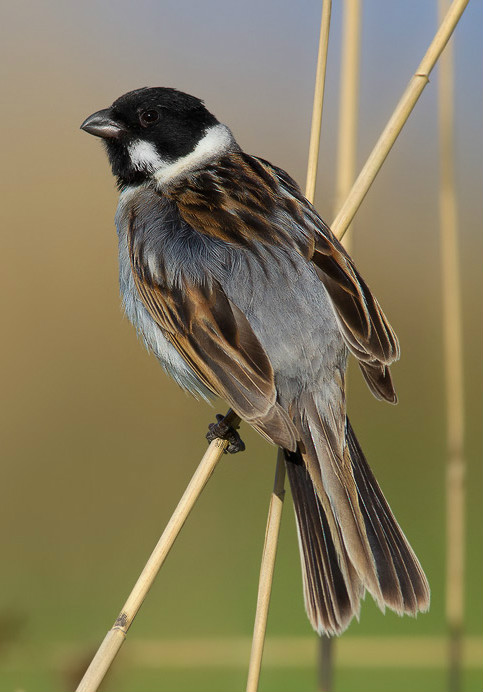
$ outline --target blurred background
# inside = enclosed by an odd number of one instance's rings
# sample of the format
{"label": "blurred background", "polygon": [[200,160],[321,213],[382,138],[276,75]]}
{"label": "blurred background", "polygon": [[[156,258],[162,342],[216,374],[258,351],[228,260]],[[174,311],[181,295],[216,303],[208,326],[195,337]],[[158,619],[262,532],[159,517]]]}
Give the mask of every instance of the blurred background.
{"label": "blurred background", "polygon": [[[118,195],[101,144],[78,129],[83,119],[127,91],[142,86],[173,86],[203,98],[210,110],[231,127],[241,146],[286,169],[304,186],[320,17],[320,2],[149,0],[69,3],[65,1],[5,3],[1,11],[2,137],[1,273],[4,325],[2,344],[2,445],[0,523],[0,691],[55,692],[73,689],[125,600],[204,451],[206,427],[226,406],[199,404],[179,390],[144,349],[119,308],[114,217]],[[445,424],[438,225],[437,69],[359,212],[354,225],[353,255],[400,337],[403,359],[392,369],[401,402],[394,408],[373,400],[355,367],[350,377],[349,413],[358,437],[394,511],[423,564],[432,586],[432,610],[416,620],[380,613],[369,598],[336,649],[336,692],[432,691],[445,689],[444,561],[445,557]],[[223,459],[187,523],[128,636],[104,690],[193,692],[243,689],[245,682],[267,508],[274,472],[275,450],[244,426],[245,454]],[[455,32],[455,117],[456,167],[463,283],[467,476],[467,546],[464,690],[482,689],[483,613],[481,422],[483,150],[483,2],[472,0]],[[358,165],[360,169],[436,31],[436,2],[367,0],[363,2]],[[315,640],[304,614],[298,553],[291,502],[286,497],[260,690],[308,692],[316,687]],[[341,6],[334,2],[316,205],[328,223],[335,217],[334,163],[338,119]]]}

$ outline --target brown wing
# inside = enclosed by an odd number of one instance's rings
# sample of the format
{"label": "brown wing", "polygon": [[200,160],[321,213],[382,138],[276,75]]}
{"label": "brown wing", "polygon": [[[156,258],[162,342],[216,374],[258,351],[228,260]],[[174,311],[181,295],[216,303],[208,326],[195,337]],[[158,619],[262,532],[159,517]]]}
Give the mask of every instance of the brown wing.
{"label": "brown wing", "polygon": [[296,202],[298,209],[296,216],[297,220],[305,229],[305,245],[302,249],[317,267],[319,276],[328,292],[336,312],[342,334],[350,350],[359,361],[360,367],[368,385],[375,396],[393,403],[397,401],[388,365],[399,358],[400,353],[398,340],[375,297],[357,270],[352,260],[343,247],[309,202],[305,198],[297,185],[285,172],[264,161],[260,161],[275,173],[282,189],[289,199]]}
{"label": "brown wing", "polygon": [[201,232],[229,243],[248,248],[252,253],[258,253],[257,246],[272,245],[295,249],[314,263],[332,301],[342,333],[348,347],[358,360],[364,376],[375,397],[395,403],[397,399],[392,383],[388,365],[399,357],[399,346],[397,338],[376,300],[343,247],[304,196],[298,186],[286,172],[259,158],[238,152],[229,154],[219,161],[217,166],[202,172],[189,181],[183,180],[169,192],[186,222]]}
{"label": "brown wing", "polygon": [[320,276],[332,300],[338,319],[341,331],[350,350],[357,358],[366,381],[374,395],[395,404],[397,399],[392,382],[388,365],[399,358],[399,343],[378,302],[356,269],[351,259],[331,232],[325,227],[325,233],[318,232],[315,238],[315,247],[312,259],[319,271]]}
{"label": "brown wing", "polygon": [[296,431],[287,414],[276,401],[273,369],[264,350],[245,316],[226,296],[215,280],[200,285],[184,282],[183,287],[171,287],[167,290],[156,284],[132,241],[133,227],[130,231],[130,254],[134,280],[143,303],[166,337],[178,351],[203,383],[214,393],[222,398],[245,420],[271,441],[293,451],[296,447]]}

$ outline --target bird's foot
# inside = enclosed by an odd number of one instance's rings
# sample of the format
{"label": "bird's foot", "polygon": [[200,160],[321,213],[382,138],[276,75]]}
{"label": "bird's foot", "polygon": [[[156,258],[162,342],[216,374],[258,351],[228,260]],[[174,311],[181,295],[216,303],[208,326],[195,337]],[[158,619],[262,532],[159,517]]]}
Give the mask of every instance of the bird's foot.
{"label": "bird's foot", "polygon": [[245,450],[245,445],[235,428],[227,424],[223,415],[217,414],[216,416],[217,422],[209,424],[209,429],[206,435],[206,439],[210,442],[217,439],[227,440],[229,444],[225,450],[225,453],[235,454],[236,453]]}

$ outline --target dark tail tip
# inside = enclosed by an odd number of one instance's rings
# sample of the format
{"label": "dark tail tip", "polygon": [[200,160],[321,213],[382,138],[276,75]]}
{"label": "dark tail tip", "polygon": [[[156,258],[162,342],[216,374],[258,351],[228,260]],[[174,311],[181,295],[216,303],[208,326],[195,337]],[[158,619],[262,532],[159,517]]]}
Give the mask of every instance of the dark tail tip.
{"label": "dark tail tip", "polygon": [[358,580],[358,596],[354,599],[353,593],[349,594],[346,582],[334,543],[328,519],[299,452],[292,453],[285,451],[286,466],[294,504],[301,560],[306,611],[313,628],[320,634],[332,635],[339,634],[346,629],[354,615],[358,616],[360,598],[362,594],[362,586]]}
{"label": "dark tail tip", "polygon": [[360,507],[364,520],[367,536],[374,560],[378,579],[385,604],[397,613],[414,615],[419,611],[427,611],[430,603],[430,588],[423,570],[418,560],[396,520],[367,462],[348,419],[347,418],[346,435],[353,472],[356,483]]}

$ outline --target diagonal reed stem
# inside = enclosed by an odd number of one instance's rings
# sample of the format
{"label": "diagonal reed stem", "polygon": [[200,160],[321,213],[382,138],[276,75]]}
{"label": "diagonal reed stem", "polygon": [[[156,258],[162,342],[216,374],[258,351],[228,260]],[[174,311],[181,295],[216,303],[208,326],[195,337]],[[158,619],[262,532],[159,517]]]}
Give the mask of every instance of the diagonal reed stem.
{"label": "diagonal reed stem", "polygon": [[448,10],[435,36],[400,100],[359,175],[342,207],[331,225],[332,231],[338,238],[342,238],[403,127],[428,81],[430,73],[456,26],[469,0],[454,0]]}
{"label": "diagonal reed stem", "polygon": [[[113,626],[108,632],[77,688],[76,692],[95,692],[98,688],[124,641],[128,630],[132,623],[191,510],[213,472],[228,444],[226,440],[215,439],[210,444],[166,527]],[[240,419],[231,409],[226,415],[226,422],[236,428],[240,424]]]}

